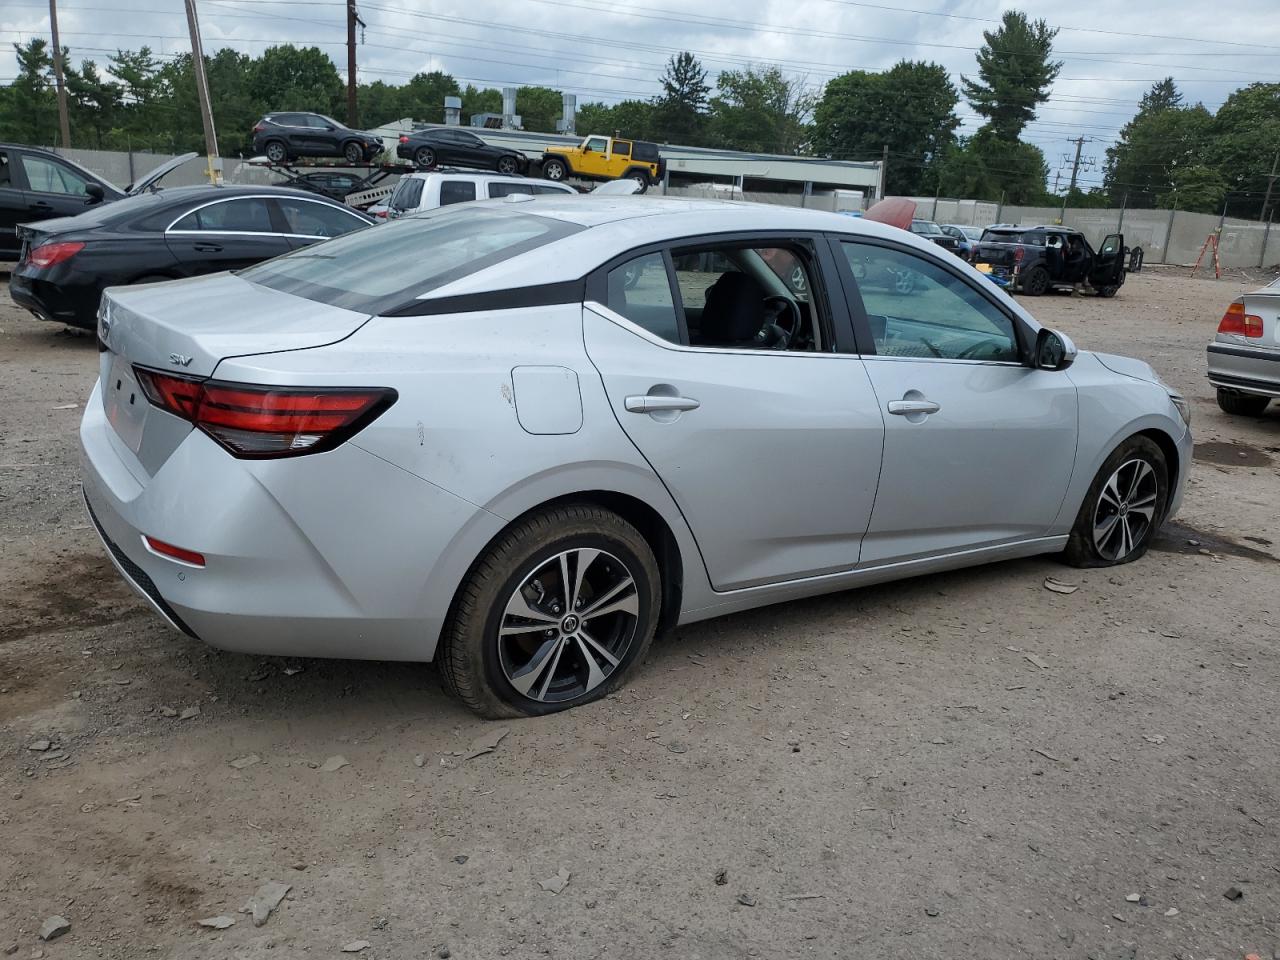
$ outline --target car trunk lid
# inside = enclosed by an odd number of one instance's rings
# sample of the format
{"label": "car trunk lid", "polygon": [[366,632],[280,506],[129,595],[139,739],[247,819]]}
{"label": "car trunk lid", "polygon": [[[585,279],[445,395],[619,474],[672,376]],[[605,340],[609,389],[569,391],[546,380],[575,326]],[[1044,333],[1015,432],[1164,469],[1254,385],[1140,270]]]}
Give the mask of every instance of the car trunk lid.
{"label": "car trunk lid", "polygon": [[1263,328],[1261,337],[1249,338],[1241,341],[1248,344],[1272,348],[1280,346],[1280,286],[1275,284],[1243,295],[1244,311],[1247,315],[1257,316],[1262,320]]}
{"label": "car trunk lid", "polygon": [[100,386],[106,415],[120,439],[133,452],[148,476],[155,473],[191,429],[191,425],[149,404],[133,370],[140,366],[184,377],[207,378],[213,375],[219,363],[226,358],[319,347],[344,339],[368,320],[368,315],[307,300],[253,284],[231,273],[207,277],[107,289],[99,312]]}

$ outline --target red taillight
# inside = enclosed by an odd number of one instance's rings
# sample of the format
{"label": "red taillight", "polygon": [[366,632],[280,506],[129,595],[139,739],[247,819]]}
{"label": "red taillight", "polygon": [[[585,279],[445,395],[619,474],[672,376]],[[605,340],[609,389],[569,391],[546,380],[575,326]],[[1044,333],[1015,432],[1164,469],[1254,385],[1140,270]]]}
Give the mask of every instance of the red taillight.
{"label": "red taillight", "polygon": [[401,135],[399,138],[399,142],[403,144],[409,142],[409,137],[406,135]]}
{"label": "red taillight", "polygon": [[254,126],[252,132],[256,133],[260,132],[266,128],[263,124],[259,123]]}
{"label": "red taillight", "polygon": [[205,567],[205,559],[203,555],[197,552],[173,545],[150,536],[144,536],[144,542],[151,551],[162,556],[195,566]]}
{"label": "red taillight", "polygon": [[1025,258],[1025,248],[1021,245],[1015,246],[1014,257],[1014,262],[1019,263]]}
{"label": "red taillight", "polygon": [[1238,301],[1231,304],[1227,309],[1222,318],[1218,327],[1217,333],[1239,335],[1250,338],[1258,338],[1263,336],[1263,319],[1256,315],[1246,314],[1243,302]]}
{"label": "red taillight", "polygon": [[374,212],[374,216],[380,218],[386,218],[388,215],[388,209],[381,209]]}
{"label": "red taillight", "polygon": [[135,373],[150,403],[192,423],[238,458],[266,458],[292,456],[332,449],[363,428],[396,400],[396,391],[386,388],[308,388],[274,387],[193,379],[135,367]]}
{"label": "red taillight", "polygon": [[81,242],[60,242],[58,243],[48,243],[31,248],[27,256],[27,263],[41,269],[45,269],[66,261],[83,249],[85,244]]}

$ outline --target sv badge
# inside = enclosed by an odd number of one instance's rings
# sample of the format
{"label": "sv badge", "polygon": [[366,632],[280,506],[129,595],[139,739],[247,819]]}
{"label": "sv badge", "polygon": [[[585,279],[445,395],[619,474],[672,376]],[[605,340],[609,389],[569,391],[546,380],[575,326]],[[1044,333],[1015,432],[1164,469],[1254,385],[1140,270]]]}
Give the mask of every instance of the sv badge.
{"label": "sv badge", "polygon": [[187,356],[175,353],[171,353],[169,356],[169,361],[171,364],[183,367],[188,367],[191,363],[193,358],[191,356]]}

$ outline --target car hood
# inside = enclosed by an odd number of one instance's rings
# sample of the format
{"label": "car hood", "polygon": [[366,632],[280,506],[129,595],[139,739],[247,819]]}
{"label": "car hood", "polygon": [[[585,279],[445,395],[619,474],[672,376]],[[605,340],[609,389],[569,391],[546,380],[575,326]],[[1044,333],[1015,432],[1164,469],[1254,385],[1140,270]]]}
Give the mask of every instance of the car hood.
{"label": "car hood", "polygon": [[1104,353],[1094,352],[1093,355],[1107,368],[1113,372],[1140,380],[1157,384],[1164,385],[1157,373],[1149,364],[1144,361],[1124,356]]}
{"label": "car hood", "polygon": [[127,188],[126,193],[131,196],[139,194],[154,184],[167,174],[178,167],[199,156],[197,152],[189,152],[166,161],[153,169]]}

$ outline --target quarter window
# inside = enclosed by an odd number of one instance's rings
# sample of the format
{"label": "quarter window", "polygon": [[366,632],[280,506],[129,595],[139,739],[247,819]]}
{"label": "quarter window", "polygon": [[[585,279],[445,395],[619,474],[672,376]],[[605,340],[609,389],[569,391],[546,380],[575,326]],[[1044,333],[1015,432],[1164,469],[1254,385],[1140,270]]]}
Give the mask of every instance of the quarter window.
{"label": "quarter window", "polygon": [[607,307],[657,336],[675,343],[680,343],[679,319],[662,253],[651,253],[639,257],[611,270],[608,275],[607,290]]}
{"label": "quarter window", "polygon": [[919,256],[904,251],[856,242],[841,242],[868,317],[877,353],[885,356],[1018,362],[1019,354],[1013,320],[962,278]]}
{"label": "quarter window", "polygon": [[276,201],[284,216],[290,234],[309,237],[336,237],[366,225],[362,220],[327,204],[288,198],[280,198]]}
{"label": "quarter window", "polygon": [[191,212],[173,225],[172,230],[182,231],[272,233],[273,229],[266,200],[262,198],[242,198],[211,204]]}
{"label": "quarter window", "polygon": [[476,200],[476,184],[471,181],[452,181],[443,181],[440,186],[440,202],[441,206]]}
{"label": "quarter window", "polygon": [[79,174],[60,164],[41,157],[22,155],[21,159],[31,191],[78,196],[86,196],[87,180]]}

